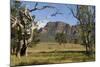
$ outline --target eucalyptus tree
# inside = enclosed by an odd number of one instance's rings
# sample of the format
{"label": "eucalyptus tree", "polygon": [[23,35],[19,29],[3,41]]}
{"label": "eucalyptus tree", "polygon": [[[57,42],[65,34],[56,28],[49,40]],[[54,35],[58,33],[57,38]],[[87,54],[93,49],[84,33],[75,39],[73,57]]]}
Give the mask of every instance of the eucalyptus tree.
{"label": "eucalyptus tree", "polygon": [[21,3],[23,2],[19,1],[13,1],[13,5],[11,5],[11,40],[13,43],[11,44],[16,44],[16,50],[15,48],[16,52],[15,50],[16,56],[18,56],[20,59],[20,56],[27,56],[28,55],[27,51],[28,52],[27,50],[29,45],[32,41],[33,38],[34,40],[33,36],[34,38],[33,34],[33,30],[37,28],[37,26],[34,20],[35,19],[35,15],[33,15],[32,17],[31,12],[38,10],[42,10],[48,8],[53,8],[53,9],[56,7],[45,5],[47,6],[38,7],[37,9],[38,4],[36,1],[34,8],[30,9],[29,9],[24,6],[25,7],[21,6]]}
{"label": "eucalyptus tree", "polygon": [[74,18],[76,18],[78,20],[79,30],[81,40],[81,44],[85,46],[86,48],[86,53],[90,55],[91,54],[92,54],[94,50],[95,40],[95,6],[87,5],[76,5],[76,9],[74,10],[71,8],[69,8]]}
{"label": "eucalyptus tree", "polygon": [[55,37],[56,42],[58,42],[60,46],[61,45],[63,45],[61,44],[65,45],[63,44],[67,42],[66,38],[66,34],[63,32],[60,33],[58,32]]}

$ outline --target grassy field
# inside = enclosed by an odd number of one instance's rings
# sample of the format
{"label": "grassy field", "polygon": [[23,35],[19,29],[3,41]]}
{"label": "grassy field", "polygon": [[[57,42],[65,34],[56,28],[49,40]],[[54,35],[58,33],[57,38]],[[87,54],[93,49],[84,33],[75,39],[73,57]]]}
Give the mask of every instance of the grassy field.
{"label": "grassy field", "polygon": [[28,48],[28,55],[27,57],[23,57],[19,59],[14,55],[11,55],[11,66],[24,65],[33,65],[48,64],[63,63],[65,63],[78,62],[93,61],[95,60],[95,57],[93,56],[87,56],[84,54],[85,50],[85,49],[82,45],[76,44],[68,44],[60,45],[56,43],[39,43],[41,44],[36,44],[38,45],[31,47],[33,48]]}

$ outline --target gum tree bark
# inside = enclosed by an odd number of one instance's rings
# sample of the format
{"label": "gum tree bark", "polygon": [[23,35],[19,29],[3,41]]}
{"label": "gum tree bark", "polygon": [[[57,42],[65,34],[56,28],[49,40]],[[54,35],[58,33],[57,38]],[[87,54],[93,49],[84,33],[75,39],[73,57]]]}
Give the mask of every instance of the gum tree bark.
{"label": "gum tree bark", "polygon": [[21,45],[20,48],[20,56],[27,56],[28,55],[27,52],[28,46],[32,40],[33,34],[33,28],[35,28],[35,24],[33,27],[32,21],[33,21],[32,17],[27,9],[23,9],[25,10],[20,10],[19,12],[19,16],[21,23],[21,25],[24,27],[20,29],[23,31],[21,33],[22,39],[21,40],[23,41],[19,44]]}
{"label": "gum tree bark", "polygon": [[[24,10],[20,10],[19,13],[19,17],[15,17],[11,16],[11,29],[12,33],[11,34],[12,40],[10,41],[14,41],[12,42],[16,43],[16,48],[14,48],[12,46],[11,50],[12,54],[14,51],[16,53],[16,57],[17,55],[20,59],[20,56],[27,56],[27,50],[28,46],[32,40],[33,35],[33,31],[37,26],[36,27],[33,21],[35,20],[33,20],[31,15],[29,13],[27,9],[22,9]],[[14,34],[14,38],[13,36]],[[16,52],[15,50],[16,49]]]}
{"label": "gum tree bark", "polygon": [[[52,6],[50,6],[46,5],[48,6],[43,6],[39,8],[37,8],[38,3],[35,3],[35,4],[34,8],[30,10],[26,8],[18,9],[17,8],[17,12],[15,16],[13,17],[11,17],[11,29],[13,29],[11,34],[15,33],[14,34],[15,36],[16,37],[11,38],[15,40],[16,46],[16,52],[15,50],[16,56],[20,57],[21,56],[27,56],[28,54],[27,55],[28,50],[27,52],[28,49],[28,46],[31,42],[33,38],[33,31],[36,27],[37,29],[37,26],[35,22],[34,23],[35,15],[33,18],[30,14],[30,12],[32,12],[38,10],[42,10],[48,8],[56,8]],[[12,37],[12,35],[10,36]]]}

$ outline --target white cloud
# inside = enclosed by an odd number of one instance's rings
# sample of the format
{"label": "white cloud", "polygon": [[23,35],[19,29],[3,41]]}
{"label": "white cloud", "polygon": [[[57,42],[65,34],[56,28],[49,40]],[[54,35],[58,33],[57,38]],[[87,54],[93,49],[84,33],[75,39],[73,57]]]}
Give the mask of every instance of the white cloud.
{"label": "white cloud", "polygon": [[47,24],[48,20],[40,20],[42,21],[38,21],[37,26],[38,24],[38,29],[42,28]]}

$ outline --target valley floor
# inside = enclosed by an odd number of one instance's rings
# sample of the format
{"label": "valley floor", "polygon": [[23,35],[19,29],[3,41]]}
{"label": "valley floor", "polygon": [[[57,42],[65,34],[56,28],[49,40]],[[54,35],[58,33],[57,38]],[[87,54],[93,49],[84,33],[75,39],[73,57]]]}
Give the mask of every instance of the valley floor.
{"label": "valley floor", "polygon": [[62,45],[57,44],[59,43],[41,43],[37,44],[38,45],[31,47],[33,48],[28,48],[28,56],[26,57],[21,57],[19,60],[15,55],[11,55],[11,66],[27,65],[36,65],[49,64],[53,64],[64,63],[79,62],[94,61],[95,61],[95,56],[87,56],[83,53],[85,53],[85,49],[82,45],[78,44],[67,44],[69,43]]}

